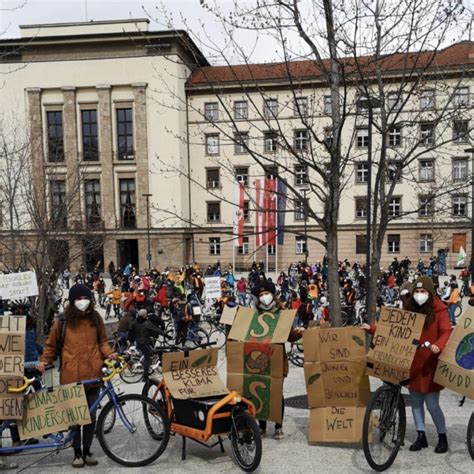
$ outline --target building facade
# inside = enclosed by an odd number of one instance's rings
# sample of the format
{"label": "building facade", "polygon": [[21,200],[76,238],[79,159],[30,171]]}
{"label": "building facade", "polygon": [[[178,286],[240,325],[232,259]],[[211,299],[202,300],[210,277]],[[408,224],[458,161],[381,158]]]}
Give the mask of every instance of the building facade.
{"label": "building facade", "polygon": [[[309,158],[324,166],[328,159],[323,144],[331,119],[327,88],[308,63],[298,65],[298,85],[290,84],[282,64],[229,66],[211,66],[184,32],[149,32],[147,20],[22,26],[22,39],[1,41],[1,66],[6,78],[0,97],[3,111],[19,111],[30,134],[34,189],[44,192],[45,211],[55,232],[53,237],[67,242],[70,265],[136,264],[145,269],[150,264],[159,267],[196,261],[203,265],[220,261],[243,269],[254,260],[267,260],[273,268],[283,269],[308,254],[308,261],[321,261],[325,253],[322,244],[305,238],[303,233],[326,240],[320,228],[305,212],[302,195],[316,214],[322,212],[322,202],[315,189],[323,183],[307,162]],[[400,124],[388,134],[388,159],[395,166],[387,180],[394,185],[390,220],[383,250],[383,266],[397,256],[426,259],[440,249],[448,249],[448,265],[454,264],[460,247],[470,249],[470,179],[472,171],[469,138],[472,122],[472,43],[460,43],[440,52],[429,80],[409,96],[401,113]],[[346,89],[347,116],[341,143],[347,155],[339,221],[339,258],[364,261],[367,195],[369,123],[357,110],[358,87],[356,83]],[[288,192],[285,209],[285,234],[282,246],[255,246],[256,180],[276,177],[286,180],[297,193]],[[233,235],[234,193],[236,180],[245,184],[243,245],[236,247]],[[388,82],[387,97],[397,107],[396,91],[400,72],[393,66]],[[415,144],[419,152],[399,170],[397,164]],[[375,130],[372,141],[375,153],[382,143]],[[9,231],[3,205],[3,234]],[[21,230],[27,234],[32,228],[25,221]],[[441,144],[432,148],[435,137]]]}

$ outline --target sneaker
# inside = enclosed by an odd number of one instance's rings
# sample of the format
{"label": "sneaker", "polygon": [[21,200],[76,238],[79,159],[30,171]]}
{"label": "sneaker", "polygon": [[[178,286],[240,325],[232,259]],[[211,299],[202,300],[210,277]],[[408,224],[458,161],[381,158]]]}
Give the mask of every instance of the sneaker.
{"label": "sneaker", "polygon": [[276,440],[280,440],[284,438],[284,434],[281,428],[277,429],[275,429],[275,432],[273,438]]}
{"label": "sneaker", "polygon": [[74,458],[72,462],[72,466],[75,468],[83,468],[85,464],[84,460],[82,457],[78,456]]}
{"label": "sneaker", "polygon": [[0,461],[0,469],[1,471],[6,470],[11,470],[16,469],[18,468],[18,464],[14,463],[10,463],[5,461]]}
{"label": "sneaker", "polygon": [[84,454],[83,458],[86,465],[90,466],[94,466],[98,465],[98,461],[91,452],[88,454]]}

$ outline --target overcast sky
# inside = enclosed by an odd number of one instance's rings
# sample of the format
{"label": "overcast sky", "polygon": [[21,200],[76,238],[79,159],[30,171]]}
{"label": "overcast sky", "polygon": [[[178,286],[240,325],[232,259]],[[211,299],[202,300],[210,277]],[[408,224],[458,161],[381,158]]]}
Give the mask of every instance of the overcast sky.
{"label": "overcast sky", "polygon": [[[218,38],[223,38],[220,25],[212,14],[202,8],[199,0],[0,0],[0,24],[1,38],[12,38],[20,36],[19,25],[100,20],[126,19],[133,18],[150,18],[150,30],[158,30],[166,28],[167,19],[163,13],[162,7],[173,17],[173,24],[178,28],[185,28],[182,17],[186,18],[187,24],[196,36],[204,38],[208,36],[219,43]],[[256,62],[265,62],[276,58],[272,53],[276,45],[269,39],[259,37],[259,48],[254,48],[256,39],[247,33],[238,38],[239,44],[243,44],[248,50],[253,51],[252,60]],[[232,2],[228,0],[219,0],[219,5],[224,11],[231,8]],[[199,45],[208,58],[212,60],[212,51],[205,47],[206,40]],[[204,23],[206,32],[202,31]]]}

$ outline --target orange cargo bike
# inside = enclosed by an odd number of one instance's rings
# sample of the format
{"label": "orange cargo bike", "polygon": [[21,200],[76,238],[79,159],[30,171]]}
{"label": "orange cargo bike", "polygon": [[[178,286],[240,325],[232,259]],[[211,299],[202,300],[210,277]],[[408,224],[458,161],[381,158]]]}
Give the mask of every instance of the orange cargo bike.
{"label": "orange cargo bike", "polygon": [[[220,446],[221,452],[224,452],[223,439],[229,437],[234,460],[241,469],[247,472],[252,472],[257,469],[260,464],[262,453],[262,444],[260,430],[255,419],[256,410],[253,403],[235,391],[215,397],[208,397],[188,399],[180,399],[173,397],[164,379],[158,380],[151,379],[145,383],[142,393],[146,394],[160,405],[167,416],[170,423],[171,434],[182,436],[182,460],[186,459],[186,442],[187,438],[209,448]],[[212,443],[212,439],[218,440]]]}

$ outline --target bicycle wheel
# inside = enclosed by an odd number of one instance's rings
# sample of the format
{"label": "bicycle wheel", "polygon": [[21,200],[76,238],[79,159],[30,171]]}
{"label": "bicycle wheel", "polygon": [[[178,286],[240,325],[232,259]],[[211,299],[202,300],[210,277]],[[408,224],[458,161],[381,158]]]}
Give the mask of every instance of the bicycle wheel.
{"label": "bicycle wheel", "polygon": [[246,410],[232,415],[233,419],[230,435],[231,446],[234,459],[237,465],[245,472],[252,472],[257,469],[260,463],[262,454],[262,444],[260,430],[253,416]]}
{"label": "bicycle wheel", "polygon": [[459,318],[461,316],[462,312],[462,306],[459,302],[459,304],[457,304],[455,310],[454,309],[454,314],[455,318]]}
{"label": "bicycle wheel", "polygon": [[472,460],[474,460],[474,413],[473,411],[469,420],[467,430],[467,442],[468,450]]}
{"label": "bicycle wheel", "polygon": [[213,346],[211,347],[216,347],[220,349],[224,348],[226,343],[226,337],[225,330],[218,327],[214,328],[209,334],[209,341]]}
{"label": "bicycle wheel", "polygon": [[347,312],[343,311],[341,311],[340,316],[341,314],[341,319],[342,327],[346,327],[348,325],[349,321],[349,317]]}
{"label": "bicycle wheel", "polygon": [[127,366],[120,374],[120,378],[126,383],[130,384],[139,382],[143,376],[143,366],[138,358],[133,358],[126,362]]}
{"label": "bicycle wheel", "polygon": [[[144,385],[142,391],[142,395],[150,399],[159,404],[163,411],[164,416],[168,419],[167,403],[164,388],[158,388],[158,383],[152,380],[148,380]],[[153,415],[149,413],[149,409],[146,405],[143,408],[143,413],[145,420],[147,423],[147,427],[150,431],[150,435],[154,438],[159,439],[160,437],[160,432],[156,433],[152,431],[153,426],[149,419],[149,417]]]}
{"label": "bicycle wheel", "polygon": [[[97,424],[97,437],[104,452],[110,459],[124,466],[131,467],[143,467],[156,460],[164,451],[168,443],[170,434],[169,425],[160,405],[149,398],[136,394],[118,396],[117,406],[111,400],[100,413]],[[105,423],[111,411],[117,411],[117,419],[110,432],[105,432]],[[147,410],[149,416],[145,419],[143,410]]]}
{"label": "bicycle wheel", "polygon": [[405,435],[406,423],[405,405],[401,393],[396,387],[388,385],[383,385],[376,390],[369,401],[364,417],[362,438],[365,457],[370,467],[379,472],[384,471],[392,465],[404,440]]}
{"label": "bicycle wheel", "polygon": [[201,345],[209,344],[209,334],[203,329],[198,327],[188,332],[188,337],[184,344],[185,348],[193,349]]}

